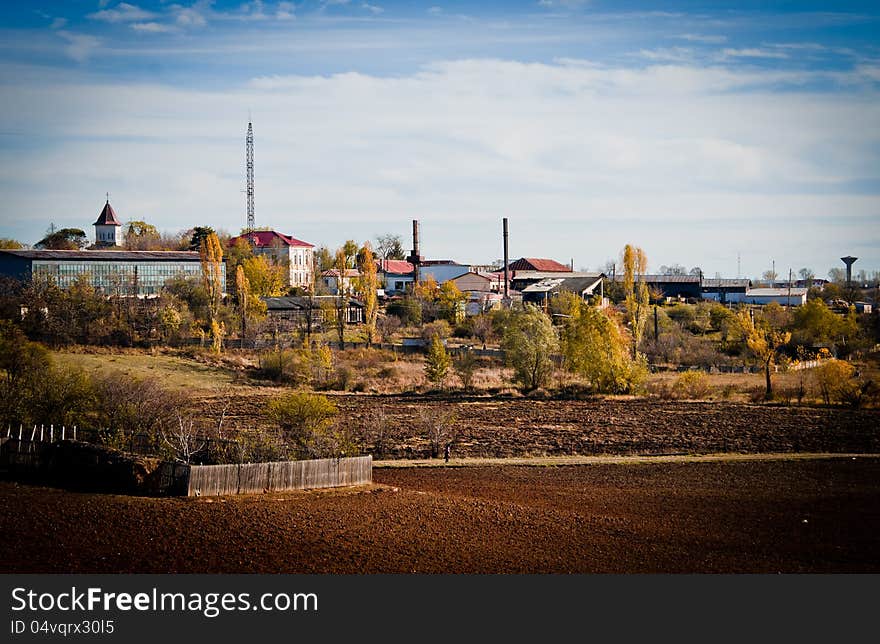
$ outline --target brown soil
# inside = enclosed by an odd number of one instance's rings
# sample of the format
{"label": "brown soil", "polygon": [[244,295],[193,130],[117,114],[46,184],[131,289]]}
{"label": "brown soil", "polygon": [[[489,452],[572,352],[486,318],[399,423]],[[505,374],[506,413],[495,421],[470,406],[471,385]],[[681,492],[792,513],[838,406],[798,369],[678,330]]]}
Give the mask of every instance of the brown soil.
{"label": "brown soil", "polygon": [[376,485],[369,488],[216,499],[160,499],[76,493],[0,482],[0,572],[314,573],[505,572],[880,572],[880,458],[532,467],[520,466],[375,470]]}
{"label": "brown soil", "polygon": [[[615,454],[822,452],[880,453],[880,410],[763,405],[725,402],[680,402],[618,398],[582,400],[559,400],[446,396],[410,396],[332,395],[340,410],[340,424],[352,434],[365,453],[371,453],[377,458],[425,458],[432,454],[419,410],[428,409],[437,414],[454,410],[452,455],[456,457],[504,457]],[[261,412],[269,396],[252,395],[233,397],[224,426],[243,428],[266,426]],[[377,451],[376,409],[384,412],[384,448]],[[223,406],[215,397],[204,400],[205,416],[209,417]]]}

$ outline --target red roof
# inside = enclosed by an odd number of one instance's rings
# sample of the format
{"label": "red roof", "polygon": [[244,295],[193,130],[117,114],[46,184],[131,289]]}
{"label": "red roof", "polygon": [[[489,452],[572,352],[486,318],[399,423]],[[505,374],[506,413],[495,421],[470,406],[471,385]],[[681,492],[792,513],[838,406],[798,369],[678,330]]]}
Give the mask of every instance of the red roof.
{"label": "red roof", "polygon": [[404,275],[412,273],[414,269],[412,264],[403,260],[391,260],[379,259],[377,262],[378,270],[388,273],[400,275]]}
{"label": "red roof", "polygon": [[[334,268],[322,272],[321,275],[325,277],[338,277],[339,273],[339,270]],[[360,272],[356,269],[345,269],[345,277],[347,278],[360,277]]]}
{"label": "red roof", "polygon": [[273,241],[278,240],[282,246],[303,247],[313,248],[314,245],[280,233],[271,230],[267,231],[255,231],[232,238],[229,242],[230,246],[234,245],[238,239],[244,239],[250,242],[254,247],[272,247]]}
{"label": "red roof", "polygon": [[122,225],[117,218],[116,214],[108,200],[101,212],[97,220],[93,225],[113,225],[120,226]]}
{"label": "red roof", "polygon": [[552,259],[534,258],[521,258],[509,264],[508,269],[511,271],[529,271],[552,272],[571,272],[571,267],[560,263]]}

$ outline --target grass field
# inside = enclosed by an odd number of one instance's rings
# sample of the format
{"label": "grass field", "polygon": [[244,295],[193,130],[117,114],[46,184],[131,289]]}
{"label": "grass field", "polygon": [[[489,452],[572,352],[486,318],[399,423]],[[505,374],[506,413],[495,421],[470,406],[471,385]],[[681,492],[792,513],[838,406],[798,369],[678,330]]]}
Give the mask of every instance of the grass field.
{"label": "grass field", "polygon": [[52,355],[59,365],[78,366],[90,373],[105,373],[117,371],[130,377],[141,379],[159,379],[165,387],[173,389],[187,388],[191,390],[200,390],[207,393],[227,387],[235,382],[235,372],[228,369],[207,364],[182,356],[160,354],[155,356],[148,353],[78,353],[56,352]]}

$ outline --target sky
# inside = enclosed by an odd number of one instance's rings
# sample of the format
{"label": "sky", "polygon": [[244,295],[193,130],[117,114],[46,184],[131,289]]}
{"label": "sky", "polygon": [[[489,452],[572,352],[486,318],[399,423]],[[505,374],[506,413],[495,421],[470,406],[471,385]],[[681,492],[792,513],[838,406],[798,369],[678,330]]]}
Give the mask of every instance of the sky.
{"label": "sky", "polygon": [[122,221],[144,220],[169,233],[205,224],[235,234],[246,225],[245,138],[249,118],[255,134],[255,223],[328,248],[396,233],[410,249],[412,219],[420,220],[423,257],[489,264],[502,256],[501,221],[510,220],[510,257],[548,257],[592,271],[617,258],[627,242],[644,248],[651,270],[674,263],[702,268],[706,276],[755,277],[774,266],[781,277],[806,266],[822,277],[846,255],[860,257],[853,270],[880,270],[880,8],[875,2],[679,2],[546,0],[490,2],[339,0],[291,2],[37,0],[0,4],[0,235],[33,245],[51,226],[81,228],[90,236],[107,194]]}

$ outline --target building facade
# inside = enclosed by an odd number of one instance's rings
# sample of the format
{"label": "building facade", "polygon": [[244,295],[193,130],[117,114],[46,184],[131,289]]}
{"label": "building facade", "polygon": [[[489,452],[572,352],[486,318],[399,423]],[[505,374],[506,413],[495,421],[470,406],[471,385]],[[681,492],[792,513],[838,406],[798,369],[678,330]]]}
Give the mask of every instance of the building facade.
{"label": "building facade", "polygon": [[[98,291],[107,295],[149,297],[158,295],[168,280],[177,277],[201,279],[202,271],[199,253],[187,251],[41,250],[0,250],[0,274],[22,280],[48,279],[61,288],[68,288],[83,275],[87,276],[92,286]],[[226,293],[226,277],[225,264],[221,264],[222,292]]]}
{"label": "building facade", "polygon": [[275,262],[285,266],[286,286],[303,288],[309,290],[313,288],[314,272],[314,245],[274,231],[254,231],[231,239],[229,243],[233,245],[240,240],[244,240],[250,244],[254,254],[265,256]]}

